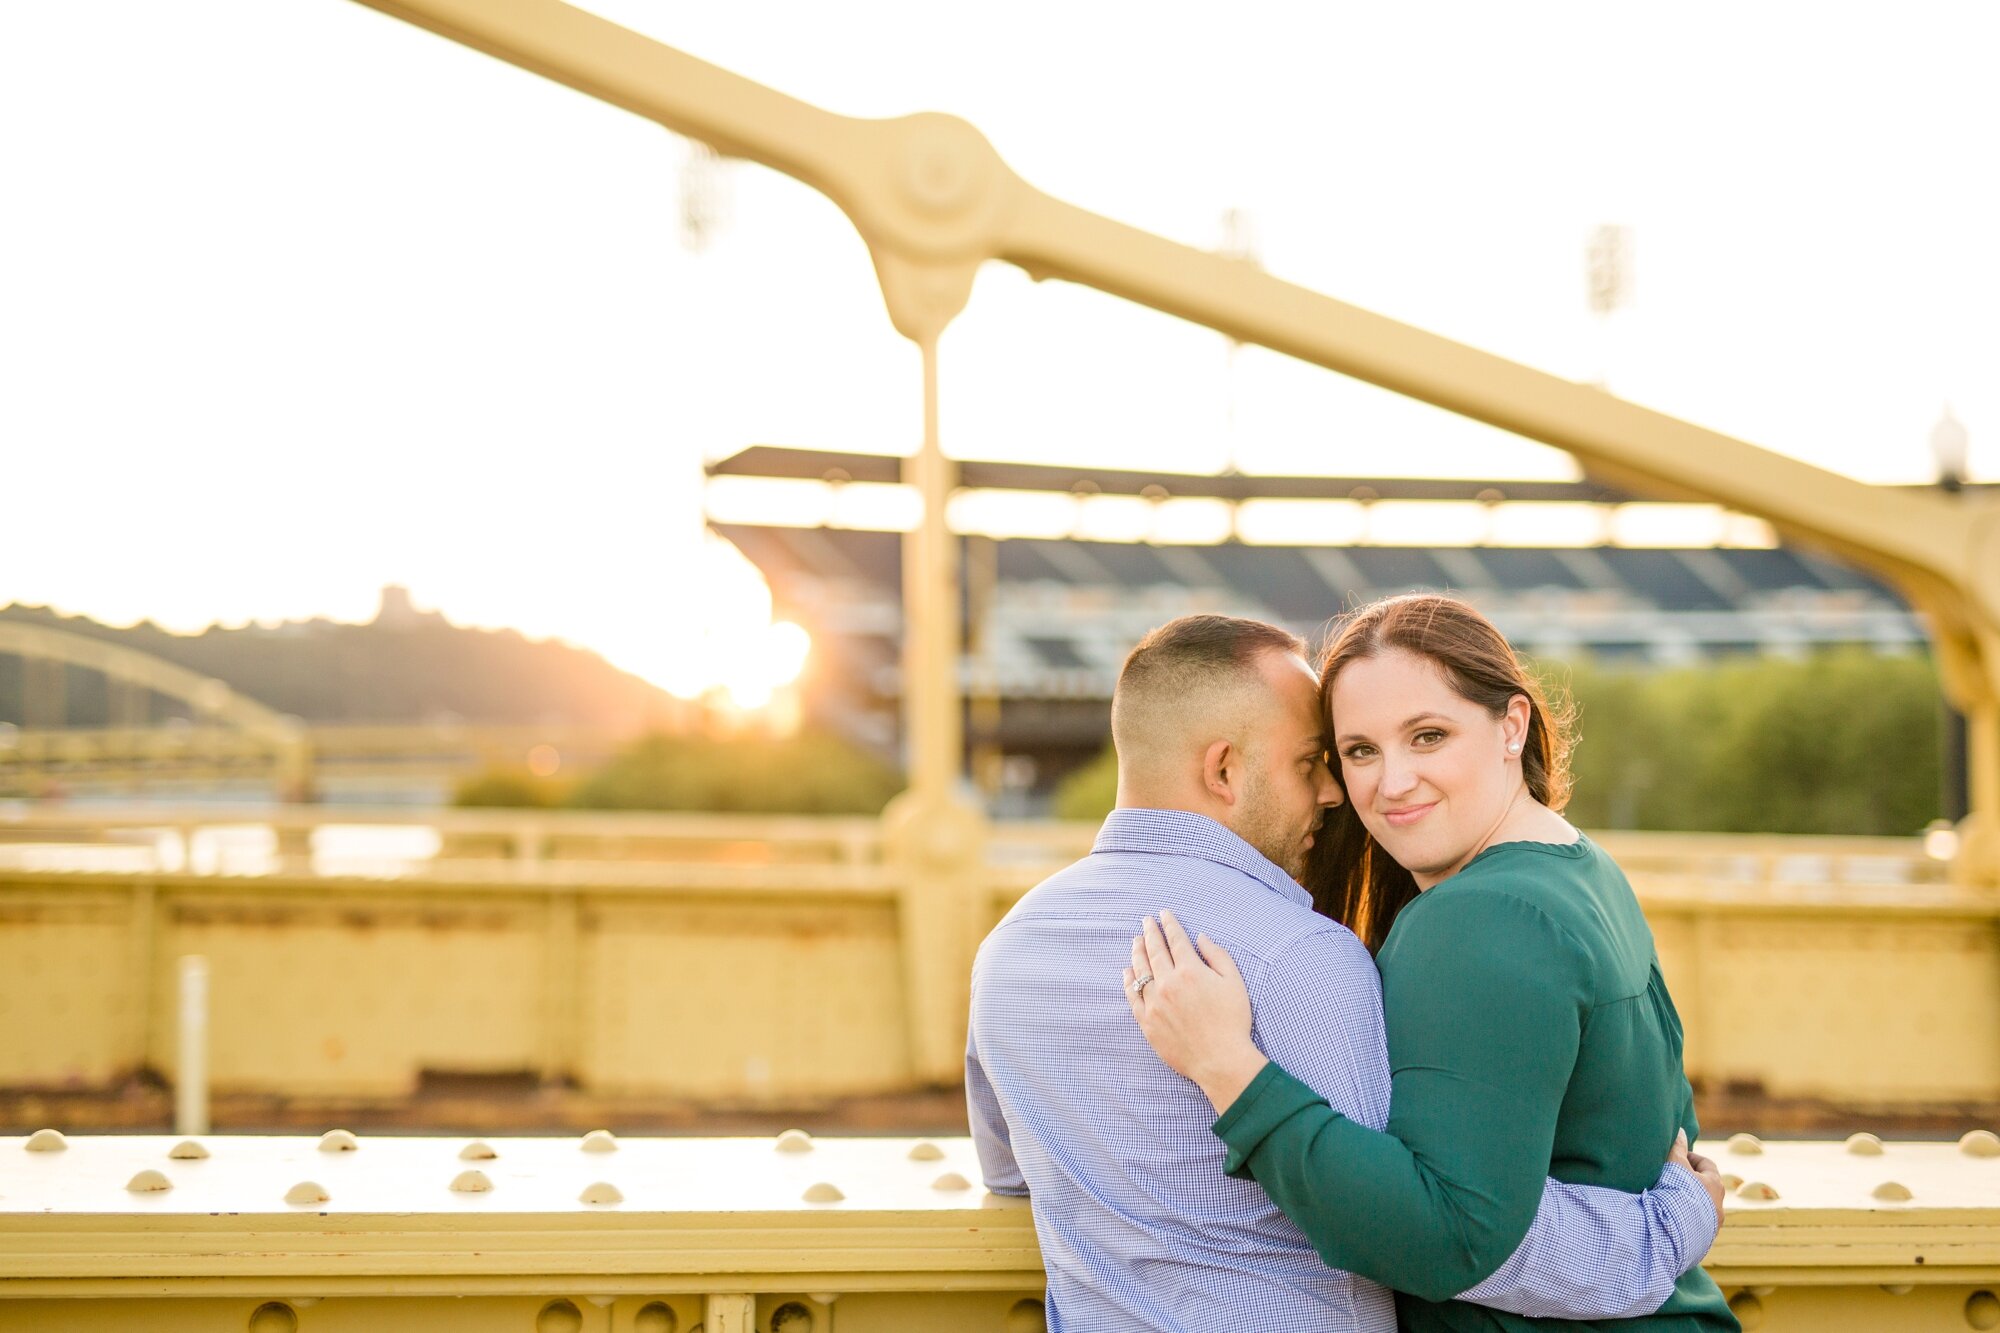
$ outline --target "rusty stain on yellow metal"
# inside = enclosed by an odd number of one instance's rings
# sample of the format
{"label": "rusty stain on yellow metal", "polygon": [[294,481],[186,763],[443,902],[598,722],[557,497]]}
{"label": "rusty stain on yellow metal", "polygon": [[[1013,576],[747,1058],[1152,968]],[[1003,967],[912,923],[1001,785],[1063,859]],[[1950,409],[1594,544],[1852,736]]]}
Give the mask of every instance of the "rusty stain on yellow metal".
{"label": "rusty stain on yellow metal", "polygon": [[126,1186],[127,1191],[133,1193],[159,1193],[172,1189],[172,1183],[161,1171],[149,1168],[140,1171],[133,1176]]}

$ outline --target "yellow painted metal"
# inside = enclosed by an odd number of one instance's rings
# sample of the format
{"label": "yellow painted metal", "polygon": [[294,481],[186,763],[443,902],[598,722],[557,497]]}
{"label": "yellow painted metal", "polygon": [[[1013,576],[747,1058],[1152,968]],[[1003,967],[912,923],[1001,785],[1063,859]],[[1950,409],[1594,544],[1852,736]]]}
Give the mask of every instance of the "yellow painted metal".
{"label": "yellow painted metal", "polygon": [[[499,859],[520,863],[508,878],[561,884],[572,861],[649,863],[668,867],[774,864],[879,864],[886,856],[882,820],[865,816],[792,816],[604,811],[242,805],[127,804],[11,804],[0,807],[0,844],[35,844],[55,850],[138,840],[164,831],[187,838],[207,831],[258,828],[316,843],[324,832],[360,829],[432,829],[441,837],[438,862],[463,875],[471,862]],[[1064,860],[1088,850],[1091,829],[1057,822],[1003,826],[1007,847],[1021,849],[1013,859]],[[1901,855],[1916,845],[1883,841],[1885,855]],[[421,873],[421,863],[414,863],[402,873]]]}
{"label": "yellow painted metal", "polygon": [[905,739],[911,784],[883,814],[884,849],[901,888],[902,970],[910,1002],[906,1025],[910,1068],[918,1081],[939,1086],[961,1079],[968,1000],[964,978],[969,975],[975,941],[971,928],[985,853],[986,820],[961,789],[963,733],[957,673],[961,652],[957,544],[947,527],[946,506],[957,471],[941,449],[938,396],[938,336],[952,311],[917,315],[902,331],[918,341],[922,353],[923,435],[919,451],[905,464],[905,479],[919,492],[922,520],[903,540],[904,617],[903,636]]}
{"label": "yellow painted metal", "polygon": [[[960,876],[949,864],[960,841],[987,835],[937,818],[883,831],[876,822],[575,815],[545,816],[539,837],[601,859],[445,860],[410,878],[0,871],[0,997],[11,1035],[0,1047],[0,1086],[107,1086],[141,1065],[173,1073],[172,976],[176,957],[206,956],[212,975],[211,1077],[218,1093],[402,1098],[426,1072],[537,1072],[595,1094],[772,1104],[803,1098],[902,1091],[957,1079],[967,960],[976,943],[1021,892],[1088,842],[1087,826],[992,826],[987,862]],[[1706,1085],[1891,1110],[2000,1100],[2000,902],[1941,882],[1914,840],[1602,835],[1631,868],[1688,1029],[1688,1070]],[[460,811],[483,840],[507,843],[513,815]]]}
{"label": "yellow painted metal", "polygon": [[[923,1155],[911,1139],[792,1139],[786,1152],[773,1139],[619,1139],[593,1153],[580,1138],[487,1139],[485,1192],[456,1191],[462,1140],[362,1137],[347,1152],[326,1152],[314,1138],[205,1137],[201,1159],[171,1156],[172,1137],[69,1137],[59,1151],[27,1151],[23,1137],[0,1139],[0,1330],[209,1330],[604,1329],[646,1333],[707,1327],[788,1333],[961,1329],[1021,1333],[1042,1326],[1040,1256],[1026,1203],[947,1186],[979,1175],[969,1139],[940,1139]],[[1983,1329],[2000,1271],[2000,1160],[1954,1144],[1842,1143],[1709,1144],[1741,1185],[1707,1267],[1765,1330]],[[621,1202],[591,1205],[577,1197],[599,1182],[618,1186]],[[138,1194],[128,1187],[142,1171],[158,1172],[168,1187]],[[319,1203],[288,1205],[285,1194],[307,1179]]]}
{"label": "yellow painted metal", "polygon": [[[1893,578],[1928,615],[1947,693],[1969,719],[1972,811],[1962,831],[1958,870],[1965,882],[2000,887],[2000,501],[1907,492],[1888,493],[1286,283],[1239,258],[1195,250],[1088,212],[1036,190],[1011,171],[976,128],[935,112],[870,122],[826,112],[555,0],[360,0],[372,6],[740,156],[786,173],[823,192],[845,211],[871,249],[891,318],[902,333],[928,348],[966,302],[977,267],[990,258],[1012,263],[1035,277],[1078,282],[1574,453],[1594,474],[1644,495],[1711,499],[1771,520],[1783,534],[1833,550]],[[956,694],[956,682],[942,677],[933,686]]]}

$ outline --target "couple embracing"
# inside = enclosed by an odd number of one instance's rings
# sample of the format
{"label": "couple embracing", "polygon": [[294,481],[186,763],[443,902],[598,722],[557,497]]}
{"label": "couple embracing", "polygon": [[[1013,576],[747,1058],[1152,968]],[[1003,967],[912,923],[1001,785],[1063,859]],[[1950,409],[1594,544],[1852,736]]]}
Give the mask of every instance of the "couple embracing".
{"label": "couple embracing", "polygon": [[1715,1284],[1697,1267],[1720,1227],[1722,1188],[1714,1165],[1687,1151],[1698,1130],[1682,1062],[1682,1031],[1635,896],[1613,861],[1560,817],[1568,789],[1565,723],[1489,621],[1454,598],[1419,594],[1376,602],[1345,617],[1315,672],[1294,635],[1259,622],[1216,616],[1183,617],[1150,633],[1126,659],[1112,704],[1119,796],[1089,855],[1029,892],[984,943],[974,968],[967,1066],[969,1115],[989,1189],[1030,1197],[1047,1274],[1051,1330],[1522,1330],[1547,1327],[1697,1333],[1738,1328]]}

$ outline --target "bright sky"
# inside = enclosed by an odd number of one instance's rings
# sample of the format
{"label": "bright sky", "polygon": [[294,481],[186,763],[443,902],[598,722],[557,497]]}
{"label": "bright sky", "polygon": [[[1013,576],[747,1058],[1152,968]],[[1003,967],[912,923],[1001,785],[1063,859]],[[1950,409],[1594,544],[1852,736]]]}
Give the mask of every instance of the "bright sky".
{"label": "bright sky", "polygon": [[[761,584],[700,534],[700,461],[757,442],[907,452],[920,426],[916,357],[888,326],[863,247],[835,208],[802,186],[754,167],[730,168],[728,226],[702,253],[680,244],[678,180],[686,146],[655,126],[342,0],[74,0],[0,10],[0,598],[180,628],[317,615],[363,620],[392,580],[457,621],[567,637],[668,685],[692,690],[742,656],[769,617]],[[2000,479],[2000,202],[1998,9],[1976,2],[1903,5],[1866,23],[1799,6],[1238,4],[1183,7],[1027,2],[989,8],[865,0],[718,5],[598,0],[598,12],[793,94],[854,115],[950,110],[978,124],[1028,180],[1068,200],[1186,242],[1217,245],[1226,208],[1248,210],[1265,266],[1303,284],[1571,378],[1608,377],[1621,395],[1867,480],[1928,480],[1930,431],[1947,402],[1971,431],[1973,476]],[[1568,459],[1253,348],[1230,363],[1221,338],[1096,294],[991,266],[944,346],[943,422],[949,453],[1206,471],[1235,455],[1247,471],[1569,476]],[[1635,299],[1603,330],[1584,303],[1583,244],[1606,221],[1635,229]]]}

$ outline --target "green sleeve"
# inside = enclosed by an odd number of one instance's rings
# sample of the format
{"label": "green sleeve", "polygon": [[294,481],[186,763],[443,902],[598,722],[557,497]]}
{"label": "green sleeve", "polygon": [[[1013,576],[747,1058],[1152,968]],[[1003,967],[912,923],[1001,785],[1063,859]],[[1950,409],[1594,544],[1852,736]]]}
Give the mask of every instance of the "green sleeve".
{"label": "green sleeve", "polygon": [[1228,1148],[1228,1169],[1257,1180],[1330,1265],[1429,1300],[1448,1300],[1486,1279],[1511,1255],[1532,1226],[1551,1159],[1554,1131],[1590,1005],[1588,959],[1572,937],[1532,906],[1495,887],[1466,887],[1411,906],[1384,955],[1384,997],[1393,1089],[1388,1132],[1376,1132],[1334,1113],[1324,1100],[1275,1065],[1267,1067],[1214,1126]]}

